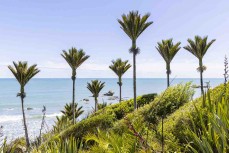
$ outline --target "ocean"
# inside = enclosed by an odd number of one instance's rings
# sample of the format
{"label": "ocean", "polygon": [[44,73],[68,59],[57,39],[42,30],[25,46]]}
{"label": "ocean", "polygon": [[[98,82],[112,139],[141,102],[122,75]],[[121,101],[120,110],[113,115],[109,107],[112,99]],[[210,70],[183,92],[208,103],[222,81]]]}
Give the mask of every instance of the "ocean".
{"label": "ocean", "polygon": [[[45,128],[42,132],[46,132],[50,130],[55,121],[56,117],[61,115],[60,110],[63,110],[64,105],[71,102],[72,96],[72,83],[71,79],[64,79],[32,79],[26,86],[25,90],[26,94],[25,103],[25,112],[27,120],[29,135],[32,139],[38,136],[41,123],[42,114],[42,110],[43,106],[46,106],[46,121]],[[22,124],[22,120],[21,103],[20,98],[16,96],[19,91],[19,86],[18,82],[14,79],[0,79],[0,126],[3,126],[3,137],[7,137],[8,141],[24,136],[24,132]],[[79,118],[83,118],[94,106],[94,100],[91,96],[91,94],[86,87],[88,82],[94,79],[92,78],[76,78],[76,100],[79,105],[82,106],[85,113]],[[159,93],[166,89],[166,78],[137,78],[137,95],[141,95],[151,93]],[[110,90],[115,92],[114,96],[119,96],[119,88],[117,84],[117,79],[113,78],[100,78],[101,81],[105,82],[105,86],[101,93],[99,98],[99,102],[116,103],[119,101],[117,100],[112,100],[102,95]],[[122,95],[124,99],[129,99],[133,97],[133,85],[131,78],[124,78],[123,80]],[[199,78],[175,78],[172,83],[172,85],[184,82],[183,83],[191,81],[195,84],[199,84]],[[223,79],[217,78],[208,78],[203,80],[206,82],[210,81],[211,87],[215,87],[221,83],[223,83]],[[194,97],[198,97],[200,94],[200,89],[196,89],[195,88],[196,92]],[[82,100],[86,98],[89,99],[89,103]],[[27,110],[27,108],[32,108],[32,110]]]}

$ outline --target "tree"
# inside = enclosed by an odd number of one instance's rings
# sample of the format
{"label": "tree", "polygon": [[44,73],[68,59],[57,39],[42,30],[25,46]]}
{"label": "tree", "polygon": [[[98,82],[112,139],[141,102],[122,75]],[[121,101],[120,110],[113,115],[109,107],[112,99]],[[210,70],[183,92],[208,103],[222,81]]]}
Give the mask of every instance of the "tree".
{"label": "tree", "polygon": [[[71,77],[73,82],[72,99],[72,104],[74,108],[75,106],[75,85],[76,75],[76,71],[82,63],[83,63],[91,56],[85,55],[85,52],[81,49],[77,50],[76,48],[72,47],[68,52],[64,50],[63,49],[63,54],[60,55],[66,60],[67,64],[68,63],[72,70],[72,77]],[[75,111],[73,108],[73,118],[76,118],[74,117],[75,115]],[[73,124],[75,124],[75,120],[73,120]]]}
{"label": "tree", "polygon": [[209,38],[206,36],[202,38],[199,36],[195,36],[194,40],[189,39],[187,40],[189,44],[183,48],[193,54],[194,56],[198,58],[199,62],[199,66],[196,70],[200,72],[200,80],[201,88],[201,92],[202,96],[204,94],[203,85],[203,73],[206,69],[206,68],[203,64],[203,58],[206,53],[211,45],[212,45],[215,40],[216,39],[211,40],[208,44],[207,39]]}
{"label": "tree", "polygon": [[[66,117],[70,119],[68,120],[73,120],[73,107],[72,106],[74,105],[70,104],[66,104],[64,108],[65,109],[60,111],[63,113],[64,117]],[[82,106],[78,107],[78,103],[76,103],[75,106],[75,119],[76,119],[82,114],[83,114],[84,111],[82,110]]]}
{"label": "tree", "polygon": [[95,101],[95,113],[98,109],[98,99],[100,91],[102,90],[105,85],[105,82],[103,82],[96,80],[92,80],[91,83],[87,83],[87,89],[91,92],[93,97],[94,97]]}
{"label": "tree", "polygon": [[167,81],[167,87],[171,86],[170,85],[170,80],[169,76],[171,73],[170,64],[174,57],[180,49],[179,45],[182,43],[179,42],[175,44],[173,44],[173,40],[172,39],[168,39],[166,40],[162,40],[162,42],[158,42],[158,47],[156,47],[156,48],[160,54],[163,58],[166,63],[166,67]]}
{"label": "tree", "polygon": [[122,77],[125,73],[131,66],[132,65],[128,64],[128,60],[124,61],[123,62],[120,58],[115,61],[113,59],[112,63],[113,64],[108,67],[118,76],[118,80],[117,84],[119,85],[120,91],[119,102],[121,102],[122,98]]}
{"label": "tree", "polygon": [[33,66],[28,66],[27,62],[23,62],[19,61],[18,63],[14,62],[13,63],[14,67],[9,65],[8,67],[15,77],[19,83],[20,85],[20,92],[16,95],[19,96],[21,99],[21,103],[23,119],[24,128],[25,132],[25,136],[27,149],[29,148],[30,144],[29,140],[27,127],[25,115],[24,108],[24,99],[26,96],[25,89],[24,91],[25,86],[29,81],[31,79],[37,74],[40,72],[38,69],[36,64],[32,65]]}
{"label": "tree", "polygon": [[153,22],[147,22],[148,17],[149,19],[150,14],[148,13],[143,16],[136,11],[132,11],[128,13],[130,14],[125,15],[124,13],[122,16],[122,20],[118,19],[119,25],[120,23],[120,28],[124,31],[131,40],[132,41],[132,45],[130,49],[129,48],[130,53],[133,53],[133,82],[134,100],[134,108],[137,109],[136,94],[136,55],[140,53],[140,49],[138,48],[136,43],[137,39],[143,32],[146,28],[150,26]]}

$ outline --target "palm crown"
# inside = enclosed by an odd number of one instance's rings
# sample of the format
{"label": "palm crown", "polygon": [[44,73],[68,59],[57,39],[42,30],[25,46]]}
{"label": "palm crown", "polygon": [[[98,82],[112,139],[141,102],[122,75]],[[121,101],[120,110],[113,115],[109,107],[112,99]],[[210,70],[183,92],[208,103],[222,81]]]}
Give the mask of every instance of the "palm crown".
{"label": "palm crown", "polygon": [[137,39],[146,28],[150,26],[153,22],[147,22],[148,17],[149,19],[150,14],[148,13],[143,16],[140,16],[142,15],[137,12],[139,11],[130,11],[128,15],[123,14],[122,16],[122,20],[118,19],[118,21],[120,24],[121,28],[129,37],[132,40],[133,44],[132,49],[136,49],[136,41]]}
{"label": "palm crown", "polygon": [[202,38],[199,36],[195,36],[194,41],[190,39],[188,39],[188,41],[189,45],[185,46],[184,49],[185,49],[191,53],[199,59],[202,59],[209,48],[215,40],[216,39],[211,40],[208,44],[207,41],[208,37],[206,36]]}
{"label": "palm crown", "polygon": [[[65,109],[61,111],[64,115],[64,116],[69,118],[70,119],[74,118],[73,117],[73,105],[71,104],[66,104],[64,108]],[[75,118],[77,118],[85,111],[82,110],[82,106],[78,107],[78,103],[77,103],[74,105],[75,109]]]}
{"label": "palm crown", "polygon": [[181,43],[179,42],[175,44],[173,44],[173,40],[171,39],[167,39],[169,40],[162,40],[162,42],[158,42],[158,47],[156,47],[156,48],[165,61],[167,66],[167,69],[168,73],[172,73],[171,72],[169,65],[170,64],[174,57],[180,49],[180,47],[179,47]]}
{"label": "palm crown", "polygon": [[103,88],[105,86],[105,82],[103,82],[96,80],[92,80],[91,83],[87,83],[87,87],[89,91],[94,95],[91,96],[95,97],[98,97],[100,92]]}
{"label": "palm crown", "polygon": [[123,62],[120,58],[115,61],[113,59],[112,63],[113,64],[108,67],[119,77],[119,80],[122,76],[131,66],[132,65],[128,64],[128,60],[124,61]]}
{"label": "palm crown", "polygon": [[29,67],[27,63],[28,62],[23,62],[19,61],[18,63],[14,62],[13,63],[14,67],[12,66],[8,66],[8,67],[15,77],[19,83],[22,87],[26,87],[25,86],[29,81],[32,78],[38,73],[41,71],[39,70],[38,69],[36,64],[35,64]]}
{"label": "palm crown", "polygon": [[81,64],[87,60],[90,56],[84,54],[86,53],[81,49],[77,50],[76,48],[72,47],[68,52],[64,50],[63,49],[63,54],[61,54],[62,56],[66,61],[72,69],[72,76],[75,77],[76,75],[76,70]]}

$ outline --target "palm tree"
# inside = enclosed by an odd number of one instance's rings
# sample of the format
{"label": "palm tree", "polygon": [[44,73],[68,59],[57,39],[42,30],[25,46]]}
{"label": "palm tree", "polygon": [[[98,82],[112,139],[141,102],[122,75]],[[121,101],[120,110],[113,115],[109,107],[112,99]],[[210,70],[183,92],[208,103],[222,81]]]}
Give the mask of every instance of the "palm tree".
{"label": "palm tree", "polygon": [[208,44],[207,39],[209,38],[206,36],[202,38],[199,36],[195,36],[194,41],[190,39],[187,40],[189,44],[183,48],[193,54],[194,56],[198,58],[199,62],[199,67],[197,69],[200,73],[201,92],[202,96],[204,94],[203,85],[203,73],[206,69],[206,68],[203,64],[203,58],[209,48],[213,43],[215,40],[216,39],[211,40]]}
{"label": "palm tree", "polygon": [[[72,77],[71,77],[73,82],[72,99],[72,104],[74,108],[75,106],[75,88],[76,72],[77,68],[89,58],[91,56],[85,55],[85,52],[81,49],[77,50],[76,48],[72,47],[68,52],[64,50],[63,49],[63,54],[60,55],[66,60],[67,64],[68,63],[72,70]],[[75,117],[75,111],[73,108],[73,118],[75,118],[74,115]],[[75,119],[73,120],[73,124],[75,124]]]}
{"label": "palm tree", "polygon": [[[65,117],[69,118],[69,120],[73,120],[73,107],[72,106],[74,105],[70,104],[66,104],[63,111],[62,109],[61,111]],[[78,107],[78,103],[76,103],[75,106],[75,119],[76,119],[82,114],[83,114],[84,111],[82,110],[82,106]]]}
{"label": "palm tree", "polygon": [[14,67],[9,65],[8,67],[15,77],[19,83],[20,85],[20,92],[16,95],[21,97],[21,104],[22,108],[23,120],[25,133],[26,145],[28,149],[30,145],[30,144],[29,140],[27,127],[25,115],[24,108],[24,99],[26,96],[26,94],[24,90],[25,86],[29,81],[32,78],[38,73],[41,72],[37,69],[37,65],[35,64],[31,66],[28,66],[27,62],[23,62],[19,61],[18,63],[14,62],[13,63]]}
{"label": "palm tree", "polygon": [[119,85],[120,89],[120,94],[119,99],[120,97],[119,101],[120,103],[122,99],[121,92],[122,94],[121,90],[122,92],[121,86],[122,88],[122,77],[124,74],[131,66],[132,65],[128,64],[128,60],[124,61],[123,62],[120,58],[115,61],[113,59],[112,63],[113,64],[108,67],[117,75],[119,80],[118,80],[117,84]]}
{"label": "palm tree", "polygon": [[87,87],[90,92],[92,93],[92,97],[94,97],[95,101],[95,113],[98,109],[98,99],[100,91],[102,90],[105,85],[105,82],[103,82],[96,80],[92,80],[91,83],[87,83]]}
{"label": "palm tree", "polygon": [[134,108],[137,109],[136,94],[136,55],[141,52],[140,51],[136,44],[137,39],[143,32],[146,28],[150,26],[153,22],[147,22],[148,17],[149,19],[150,14],[148,13],[143,16],[136,11],[130,11],[129,14],[125,15],[124,13],[122,16],[122,20],[118,19],[118,21],[121,27],[120,27],[127,35],[131,40],[132,41],[132,45],[130,49],[129,48],[130,53],[133,53],[133,81],[134,99]]}
{"label": "palm tree", "polygon": [[174,57],[180,49],[179,45],[182,43],[179,42],[175,44],[173,44],[173,40],[171,39],[167,39],[169,40],[162,40],[162,42],[158,42],[158,47],[156,47],[156,48],[160,54],[163,58],[166,63],[166,68],[167,72],[166,70],[167,78],[167,87],[171,86],[170,85],[170,81],[169,76],[171,73],[170,64]]}

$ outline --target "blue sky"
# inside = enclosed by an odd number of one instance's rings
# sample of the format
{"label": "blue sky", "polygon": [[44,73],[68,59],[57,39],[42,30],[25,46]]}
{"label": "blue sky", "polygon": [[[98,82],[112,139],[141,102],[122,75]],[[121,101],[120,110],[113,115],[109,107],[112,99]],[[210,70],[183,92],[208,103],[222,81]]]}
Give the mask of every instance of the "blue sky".
{"label": "blue sky", "polygon": [[[137,44],[141,49],[141,53],[137,57],[137,77],[145,78],[156,77],[166,77],[165,72],[165,63],[158,53],[155,48],[157,42],[163,39],[173,38],[175,42],[180,41],[182,47],[187,45],[187,38],[192,38],[196,35],[204,36],[208,35],[209,39],[216,39],[216,41],[209,50],[204,59],[204,63],[207,67],[207,71],[204,74],[205,77],[222,77],[224,56],[229,54],[229,19],[229,0],[149,0],[145,1],[121,0],[110,1],[106,0],[70,0],[66,1],[60,0],[41,0],[37,1],[15,0],[2,0],[0,3],[0,78],[12,77],[12,75],[5,65],[9,65],[14,61],[24,60],[32,64],[37,63],[41,70],[40,74],[36,77],[45,77],[66,78],[71,75],[71,71],[66,63],[60,54],[63,50],[67,50],[73,46],[84,49],[85,52],[91,56],[89,60],[83,64],[78,71],[77,76],[82,78],[87,77],[116,77],[108,68],[112,59],[120,58],[127,59],[132,63],[132,56],[128,51],[131,45],[131,41],[120,28],[117,20],[123,13],[127,13],[131,10],[138,10],[142,14],[149,12],[151,15],[149,20],[155,22],[137,39]],[[180,78],[199,77],[197,70],[198,62],[195,57],[182,48],[171,64],[172,75]],[[123,76],[126,77],[132,77],[132,69]]]}

